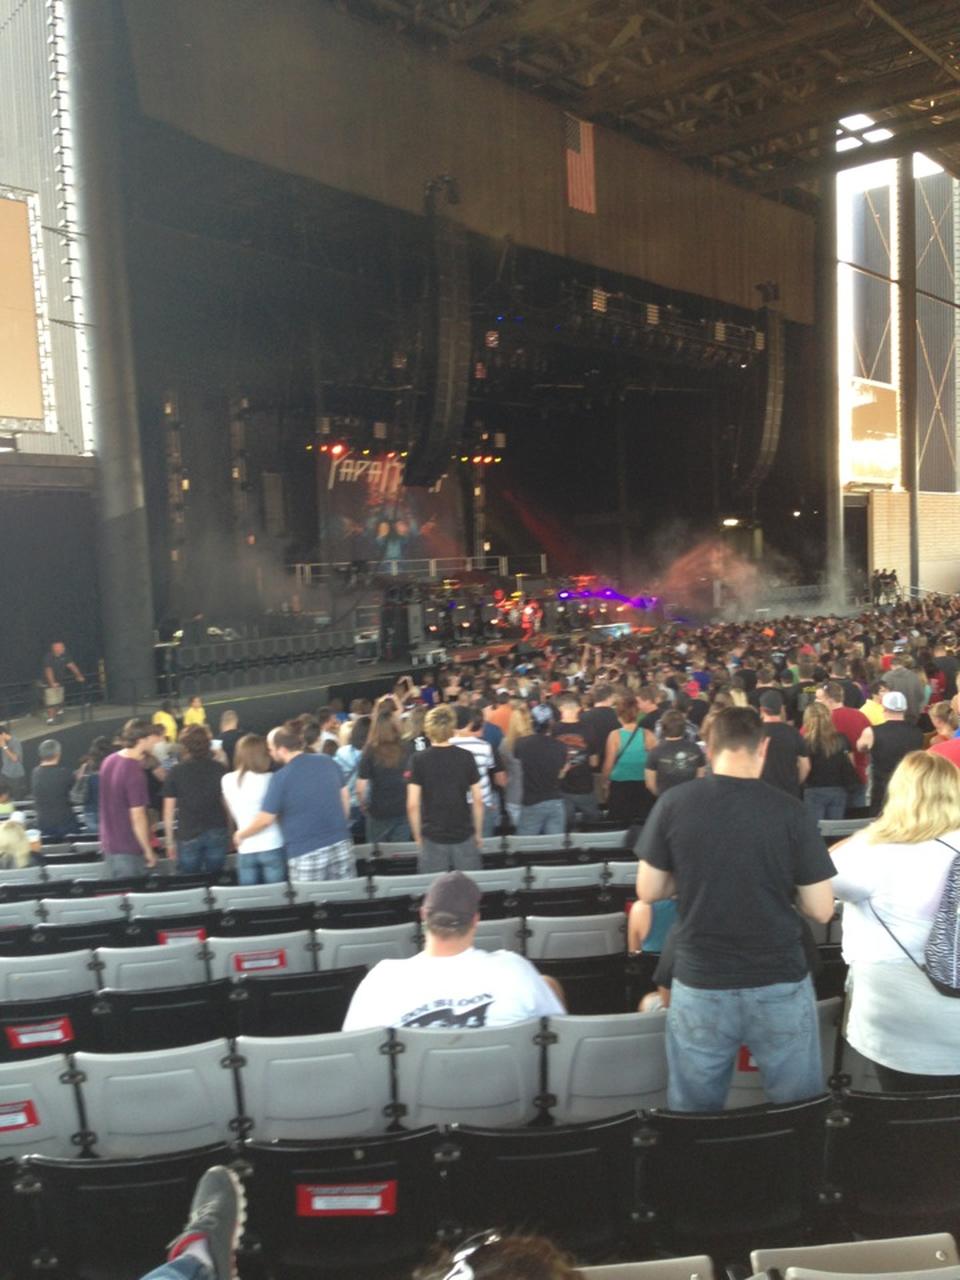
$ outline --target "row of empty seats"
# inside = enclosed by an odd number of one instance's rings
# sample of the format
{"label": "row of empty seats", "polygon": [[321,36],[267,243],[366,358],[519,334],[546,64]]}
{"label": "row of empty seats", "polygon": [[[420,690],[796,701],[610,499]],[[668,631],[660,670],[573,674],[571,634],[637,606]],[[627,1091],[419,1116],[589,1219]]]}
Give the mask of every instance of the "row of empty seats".
{"label": "row of empty seats", "polygon": [[[946,1175],[960,1160],[960,1095],[847,1095],[708,1115],[646,1111],[583,1124],[497,1129],[465,1124],[447,1128],[430,1126],[323,1141],[262,1141],[256,1131],[202,1148],[123,1158],[30,1154],[0,1164],[0,1216],[4,1224],[3,1263],[19,1258],[23,1274],[42,1272],[66,1279],[95,1270],[134,1280],[162,1257],[163,1245],[181,1226],[196,1177],[209,1163],[232,1162],[245,1181],[250,1201],[245,1253],[264,1259],[273,1274],[392,1276],[422,1257],[441,1231],[465,1232],[488,1227],[545,1232],[586,1262],[612,1257],[650,1257],[661,1251],[710,1255],[717,1263],[738,1262],[781,1269],[789,1255],[752,1252],[852,1234],[881,1236],[960,1229],[960,1183]],[[80,1138],[102,1138],[95,1125],[107,1101],[120,1105],[121,1120],[132,1112],[137,1093],[151,1111],[153,1078],[146,1067],[127,1093],[122,1072],[109,1078],[80,1061],[49,1088],[80,1093],[95,1117]],[[216,1129],[183,1102],[176,1109],[187,1135]],[[15,1117],[22,1126],[31,1120],[22,1103]]]}

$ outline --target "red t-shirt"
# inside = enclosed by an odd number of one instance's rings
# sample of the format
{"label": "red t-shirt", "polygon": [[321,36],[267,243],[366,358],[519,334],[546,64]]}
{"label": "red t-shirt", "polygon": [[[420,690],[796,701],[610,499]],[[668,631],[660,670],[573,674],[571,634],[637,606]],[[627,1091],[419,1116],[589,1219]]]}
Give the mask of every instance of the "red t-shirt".
{"label": "red t-shirt", "polygon": [[960,769],[960,738],[951,738],[953,739],[935,742],[928,750],[932,753],[941,755],[948,759]]}
{"label": "red t-shirt", "polygon": [[857,752],[854,747],[865,729],[870,727],[870,722],[860,710],[840,706],[832,711],[831,716],[834,727],[848,742],[853,754],[853,764],[861,783],[866,783],[869,754],[864,752]]}

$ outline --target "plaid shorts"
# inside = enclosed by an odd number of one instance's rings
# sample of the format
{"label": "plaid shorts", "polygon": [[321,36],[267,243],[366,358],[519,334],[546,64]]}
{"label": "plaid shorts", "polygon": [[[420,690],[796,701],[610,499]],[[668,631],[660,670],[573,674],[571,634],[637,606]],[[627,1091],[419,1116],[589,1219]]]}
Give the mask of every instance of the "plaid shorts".
{"label": "plaid shorts", "polygon": [[344,840],[287,860],[290,882],[338,880],[356,876],[356,865],[353,845],[350,841]]}

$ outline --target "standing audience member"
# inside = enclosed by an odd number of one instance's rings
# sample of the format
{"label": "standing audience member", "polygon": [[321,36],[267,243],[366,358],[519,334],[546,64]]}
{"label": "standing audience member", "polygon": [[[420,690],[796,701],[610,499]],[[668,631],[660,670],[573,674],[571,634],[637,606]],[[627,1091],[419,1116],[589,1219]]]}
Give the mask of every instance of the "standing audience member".
{"label": "standing audience member", "polygon": [[12,799],[22,799],[26,793],[26,780],[22,745],[12,732],[8,724],[0,724],[0,777],[8,786]]}
{"label": "standing audience member", "polygon": [[356,863],[347,825],[350,808],[349,794],[335,760],[323,753],[312,754],[305,751],[301,725],[296,721],[289,721],[268,735],[268,746],[274,761],[282,767],[271,776],[261,810],[235,834],[234,843],[238,849],[243,841],[270,826],[279,819],[291,882],[346,879],[355,875]]}
{"label": "standing audience member", "polygon": [[869,756],[857,750],[857,743],[864,730],[870,727],[870,722],[861,710],[843,705],[843,688],[838,682],[831,681],[818,687],[815,696],[816,701],[822,703],[829,710],[834,727],[846,740],[852,753],[851,760],[858,779],[848,798],[848,807],[852,809],[863,809],[866,805]]}
{"label": "standing audience member", "polygon": [[61,763],[61,748],[58,741],[47,738],[40,743],[38,750],[39,764],[32,770],[31,789],[35,803],[38,828],[45,839],[62,840],[78,827],[78,821],[74,816],[71,801],[74,774]]}
{"label": "standing audience member", "polygon": [[894,652],[890,669],[885,677],[885,682],[889,690],[900,692],[906,698],[906,720],[915,724],[926,701],[926,692],[924,682],[916,670],[913,658],[908,654]]}
{"label": "standing audience member", "polygon": [[148,787],[142,763],[156,735],[156,726],[143,719],[132,719],[125,724],[120,735],[121,749],[107,756],[100,766],[98,792],[100,842],[109,877],[116,878],[144,875],[146,869],[156,866],[156,857],[151,844],[148,817]]}
{"label": "standing audience member", "polygon": [[660,720],[662,736],[659,742],[648,755],[645,767],[645,784],[651,795],[657,796],[678,785],[705,776],[706,759],[700,746],[695,742],[691,742],[686,733],[686,720],[683,710],[671,710],[664,713]]}
{"label": "standing audience member", "polygon": [[243,735],[243,731],[239,727],[239,718],[236,710],[228,709],[221,714],[219,728],[221,747],[230,769],[234,769],[234,753],[237,744]]}
{"label": "standing audience member", "polygon": [[360,806],[365,815],[366,840],[373,844],[409,841],[411,837],[406,800],[408,759],[412,749],[403,741],[396,716],[387,708],[381,708],[373,722],[357,771],[357,795]]}
{"label": "standing audience member", "polygon": [[859,787],[860,780],[854,771],[847,741],[835,727],[829,711],[823,703],[811,702],[803,714],[803,735],[811,763],[804,793],[804,803],[817,821],[842,819],[845,815],[851,788]]}
{"label": "standing audience member", "polygon": [[470,870],[481,868],[480,843],[483,837],[484,807],[481,782],[474,755],[450,743],[456,728],[456,713],[450,705],[442,704],[431,709],[425,720],[426,733],[431,745],[426,751],[416,752],[412,758],[410,780],[407,793],[407,811],[413,839],[421,848],[420,871]]}
{"label": "standing audience member", "polygon": [[[234,749],[235,770],[224,775],[221,780],[223,801],[237,829],[242,829],[262,810],[271,775],[271,761],[266,739],[258,735],[248,734],[240,737]],[[237,875],[239,884],[276,883],[287,878],[282,833],[278,824],[274,822],[238,844]]]}
{"label": "standing audience member", "polygon": [[762,780],[797,799],[801,796],[801,788],[809,775],[811,763],[804,740],[791,723],[787,724],[784,719],[784,701],[780,690],[768,689],[759,696],[759,709],[768,743],[762,776]]}
{"label": "standing audience member", "polygon": [[768,744],[761,721],[751,708],[729,708],[719,713],[712,726],[708,748],[713,775],[670,791],[658,801],[643,831],[639,847],[638,898],[649,904],[677,895],[679,919],[667,1031],[668,1107],[682,1111],[718,1111],[723,1109],[740,1045],[749,1044],[770,1102],[785,1103],[813,1096],[824,1089],[815,995],[802,940],[802,923],[794,905],[795,894],[802,912],[821,923],[833,918],[834,904],[830,879],[836,872],[811,814],[800,803],[759,781]]}
{"label": "standing audience member", "polygon": [[451,740],[452,745],[468,751],[474,758],[479,774],[484,806],[483,836],[493,836],[500,816],[498,795],[493,786],[503,787],[507,780],[498,754],[483,737],[484,719],[480,710],[458,705],[455,709],[457,720],[457,731]]}
{"label": "standing audience member", "polygon": [[359,802],[357,787],[359,763],[370,732],[371,716],[366,713],[354,717],[351,712],[351,718],[344,723],[341,730],[341,745],[334,755],[334,759],[340,769],[343,783],[347,788],[350,801],[350,820],[351,834],[358,843],[364,839],[364,821]]}
{"label": "standing audience member", "polygon": [[516,755],[516,747],[519,740],[532,734],[534,730],[529,704],[520,699],[514,699],[511,705],[511,719],[500,749],[500,756],[507,779],[504,791],[504,804],[509,818],[515,831],[518,826],[522,810],[523,794],[523,772],[522,767]]}
{"label": "standing audience member", "polygon": [[842,942],[843,955],[849,966],[850,1003],[845,1038],[860,1053],[875,1063],[883,1091],[960,1090],[960,1001],[941,994],[922,971],[925,948],[951,866],[960,852],[960,773],[949,761],[928,752],[914,752],[903,758],[888,783],[886,805],[879,819],[830,850],[838,872],[833,882],[834,895],[844,902]]}
{"label": "standing audience member", "polygon": [[[12,812],[0,825],[0,870],[22,869],[31,865],[33,849],[25,827],[25,818],[23,812]],[[5,805],[9,800],[8,784],[0,779],[0,805]]]}
{"label": "standing audience member", "polygon": [[882,703],[886,718],[884,724],[872,725],[864,730],[857,742],[857,750],[870,752],[871,767],[870,811],[873,816],[879,814],[884,807],[889,780],[901,760],[910,752],[923,750],[924,744],[924,732],[914,723],[906,723],[907,701],[905,695],[897,690],[891,690],[883,695]]}
{"label": "standing audience member", "polygon": [[960,768],[960,740],[957,736],[960,719],[950,702],[944,701],[932,705],[929,712],[935,735],[934,739],[928,749],[931,753],[942,755]]}
{"label": "standing audience member", "polygon": [[76,774],[73,791],[74,798],[83,810],[84,827],[88,832],[97,833],[99,829],[99,771],[103,761],[113,752],[113,745],[106,736],[97,736],[91,743],[86,756]]}
{"label": "standing audience member", "polygon": [[532,717],[535,731],[515,741],[514,754],[521,767],[523,783],[521,812],[517,829],[518,835],[564,835],[566,812],[561,790],[561,778],[570,770],[567,747],[550,733],[554,720],[548,706],[542,704],[533,708]]}
{"label": "standing audience member", "polygon": [[201,696],[198,694],[191,697],[183,717],[183,727],[200,726],[206,727],[207,721],[206,713]]}
{"label": "standing audience member", "polygon": [[176,744],[179,732],[177,721],[175,717],[173,702],[166,700],[161,703],[160,708],[153,713],[152,721],[163,728],[167,744]]}
{"label": "standing audience member", "polygon": [[608,812],[611,820],[625,826],[646,819],[652,805],[652,798],[644,783],[647,755],[657,744],[655,734],[640,724],[638,698],[632,694],[621,694],[616,699],[616,712],[620,726],[609,734],[605,747],[603,774],[609,785],[608,798]]}
{"label": "standing audience member", "polygon": [[553,735],[565,748],[567,755],[567,768],[561,780],[561,792],[569,825],[579,813],[588,821],[597,821],[601,816],[594,786],[594,779],[590,761],[592,752],[588,733],[584,726],[580,700],[576,694],[568,692],[560,695],[555,701],[561,720],[553,725]]}
{"label": "standing audience member", "polygon": [[63,716],[63,708],[65,697],[64,685],[68,675],[72,675],[75,681],[81,684],[85,683],[85,678],[68,652],[65,644],[61,641],[54,641],[43,659],[42,678],[44,698],[48,724]]}
{"label": "standing audience member", "polygon": [[223,868],[230,843],[221,785],[225,769],[212,755],[210,734],[205,725],[194,723],[186,726],[180,734],[181,759],[167,775],[163,785],[163,820],[167,857],[176,859],[179,874],[217,875]]}

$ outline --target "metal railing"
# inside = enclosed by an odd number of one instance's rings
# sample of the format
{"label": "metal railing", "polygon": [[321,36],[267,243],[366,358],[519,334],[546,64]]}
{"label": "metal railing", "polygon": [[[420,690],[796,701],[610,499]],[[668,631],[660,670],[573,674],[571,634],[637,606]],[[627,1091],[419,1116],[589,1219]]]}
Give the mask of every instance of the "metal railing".
{"label": "metal railing", "polygon": [[[444,557],[425,559],[396,559],[380,561],[368,568],[367,572],[380,576],[397,577],[428,581],[477,572],[504,578],[529,576],[544,577],[548,572],[547,556],[542,553],[518,556]],[[357,562],[326,562],[296,563],[289,566],[300,586],[306,587],[324,584],[338,577],[342,578],[357,573]]]}

